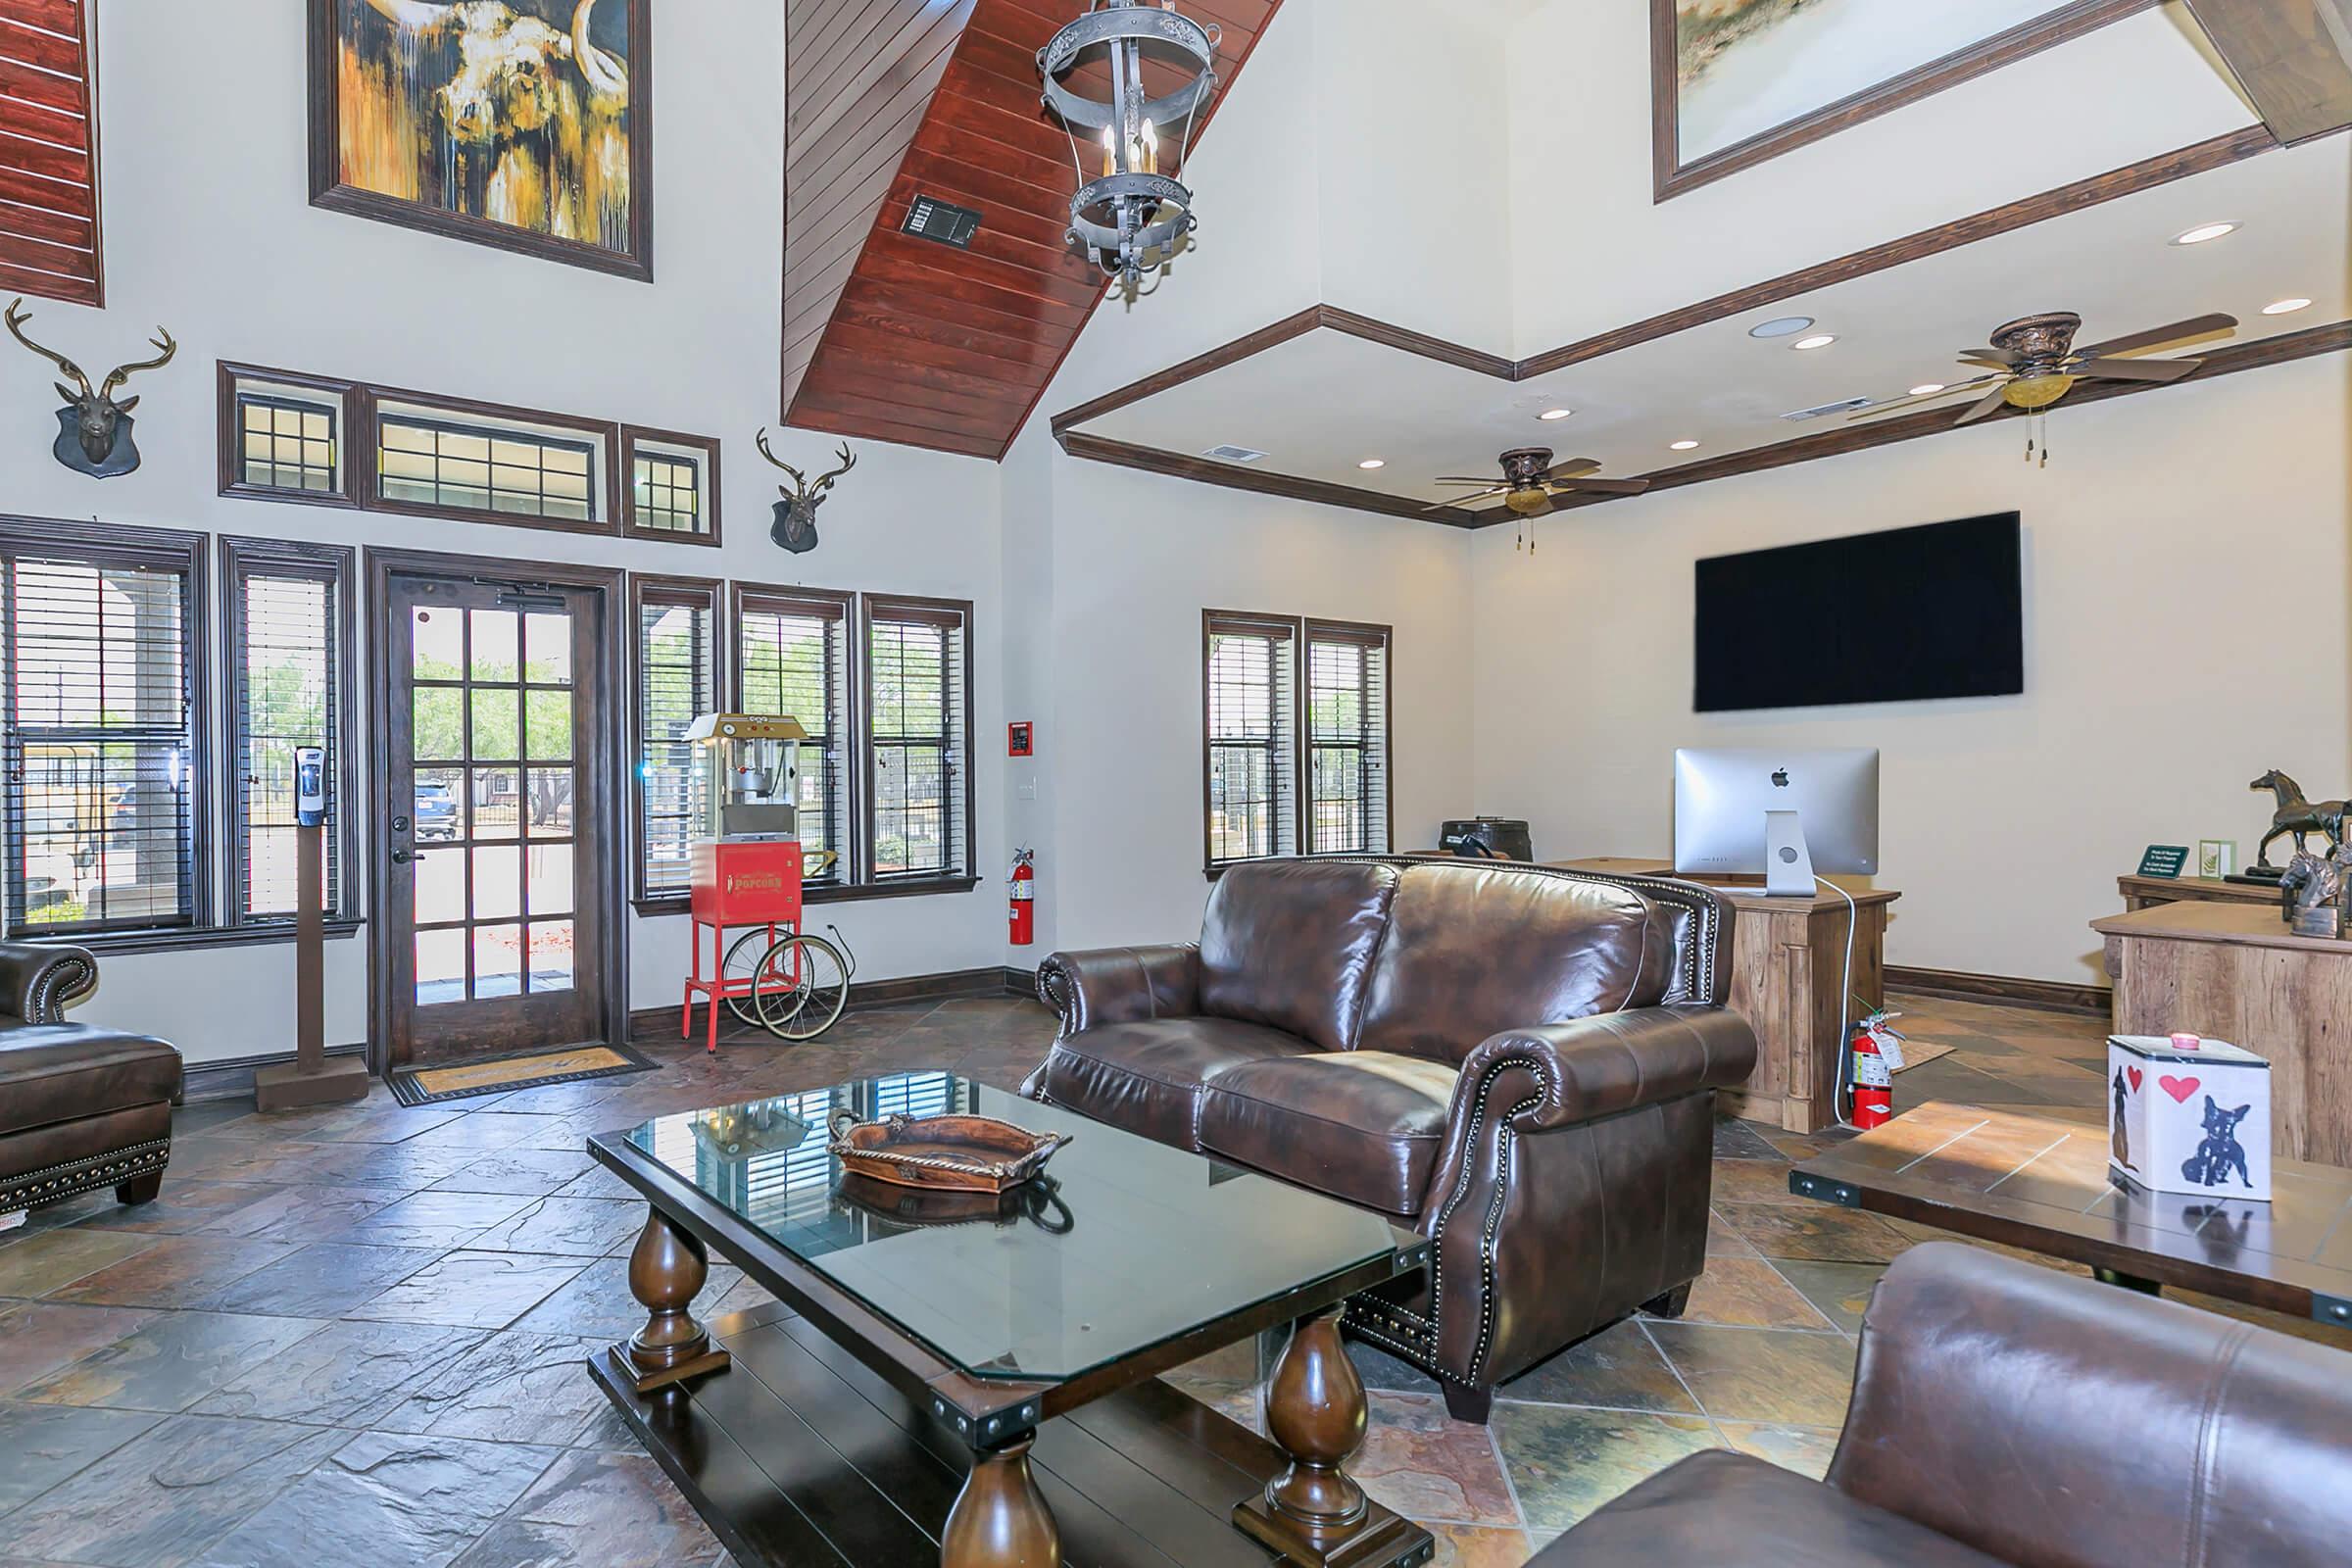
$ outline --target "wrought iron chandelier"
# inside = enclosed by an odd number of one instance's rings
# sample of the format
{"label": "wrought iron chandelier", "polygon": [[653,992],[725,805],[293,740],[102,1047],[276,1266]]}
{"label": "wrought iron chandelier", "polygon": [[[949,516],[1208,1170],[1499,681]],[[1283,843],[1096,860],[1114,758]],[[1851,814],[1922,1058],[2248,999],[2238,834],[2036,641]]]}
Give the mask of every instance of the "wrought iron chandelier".
{"label": "wrought iron chandelier", "polygon": [[[1191,191],[1177,178],[1203,107],[1218,85],[1213,66],[1222,29],[1180,15],[1171,0],[1091,0],[1087,12],[1059,30],[1038,56],[1046,103],[1068,128],[1079,186],[1071,202],[1068,239],[1135,297],[1146,273],[1162,269],[1197,224]],[[1107,66],[1109,99],[1091,99],[1073,88],[1068,79],[1099,64]],[[1147,65],[1156,76],[1180,78],[1180,83],[1155,98],[1145,80]],[[1102,173],[1091,178],[1088,166],[1099,145]]]}

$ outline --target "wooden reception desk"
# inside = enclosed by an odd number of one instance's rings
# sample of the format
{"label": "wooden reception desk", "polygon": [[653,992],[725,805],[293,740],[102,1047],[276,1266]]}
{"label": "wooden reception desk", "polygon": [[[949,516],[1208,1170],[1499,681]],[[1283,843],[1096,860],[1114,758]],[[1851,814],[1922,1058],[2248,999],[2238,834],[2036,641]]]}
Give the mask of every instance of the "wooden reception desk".
{"label": "wooden reception desk", "polygon": [[2271,1061],[2276,1155],[2352,1167],[2352,941],[2297,936],[2282,922],[2275,899],[2266,905],[2181,901],[2091,922],[2106,942],[2106,962],[2114,983],[2113,1021],[2117,1033],[2164,1035],[2182,1030],[2237,1044]]}
{"label": "wooden reception desk", "polygon": [[[1684,879],[1707,882],[1735,907],[1731,1005],[1748,1018],[1759,1037],[1759,1062],[1744,1090],[1724,1094],[1724,1105],[1741,1117],[1772,1123],[1791,1132],[1810,1133],[1835,1123],[1848,921],[1848,903],[1837,893],[1819,889],[1810,898],[1767,898],[1759,879]],[[1840,876],[1829,879],[1852,894],[1855,907],[1850,992],[1877,1006],[1884,997],[1884,942],[1888,906],[1900,894]],[[1671,874],[1671,861],[1629,858],[1597,858],[1549,863],[1570,869],[1639,875]]]}

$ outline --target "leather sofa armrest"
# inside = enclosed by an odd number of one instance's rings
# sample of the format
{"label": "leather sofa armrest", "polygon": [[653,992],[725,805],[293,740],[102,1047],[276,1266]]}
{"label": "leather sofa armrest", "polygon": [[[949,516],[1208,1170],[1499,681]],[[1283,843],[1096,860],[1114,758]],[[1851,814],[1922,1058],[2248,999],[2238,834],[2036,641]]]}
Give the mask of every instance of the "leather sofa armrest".
{"label": "leather sofa armrest", "polygon": [[1038,966],[1038,995],[1059,1017],[1063,1038],[1085,1029],[1113,1023],[1195,1015],[1199,1004],[1199,947],[1195,943],[1053,954]]}
{"label": "leather sofa armrest", "polygon": [[96,988],[97,962],[88,951],[69,945],[0,942],[0,1013],[26,1025],[64,1022],[66,1007]]}
{"label": "leather sofa armrest", "polygon": [[1932,1242],[1907,1251],[1877,1286],[1861,1332],[1855,1392],[1828,1482],[1849,1495],[1905,1517],[2005,1562],[2057,1565],[2170,1562],[2292,1564],[2341,1561],[2352,1523],[2352,1386],[2339,1351],[2249,1324],[1955,1244]]}
{"label": "leather sofa armrest", "polygon": [[1533,1079],[1528,1091],[1497,1110],[1508,1111],[1520,1132],[1531,1132],[1577,1125],[1704,1090],[1736,1087],[1751,1076],[1757,1057],[1757,1039],[1745,1017],[1728,1008],[1697,1004],[1675,1004],[1594,1015],[1558,1024],[1504,1031],[1482,1041],[1464,1061],[1448,1119],[1450,1142],[1467,1139],[1481,1097],[1490,1095],[1496,1078],[1517,1068]]}

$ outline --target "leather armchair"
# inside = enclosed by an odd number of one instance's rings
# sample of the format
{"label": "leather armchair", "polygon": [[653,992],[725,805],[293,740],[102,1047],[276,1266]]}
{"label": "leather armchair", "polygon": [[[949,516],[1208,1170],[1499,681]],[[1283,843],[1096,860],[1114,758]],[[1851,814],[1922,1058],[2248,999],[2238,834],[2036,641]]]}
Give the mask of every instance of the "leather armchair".
{"label": "leather armchair", "polygon": [[1348,1303],[1348,1328],[1440,1377],[1456,1417],[1484,1421],[1496,1384],[1643,1304],[1676,1313],[1704,1262],[1715,1090],[1744,1082],[1756,1061],[1753,1030],[1727,1006],[1731,906],[1694,884],[1447,859],[1319,858],[1236,865],[1219,880],[1199,942],[1051,956],[1039,969],[1040,994],[1062,1020],[1056,1043],[1024,1091],[1116,1126],[1282,1178],[1417,1226],[1436,1243],[1431,1268]]}
{"label": "leather armchair", "polygon": [[2343,1352],[2243,1323],[1954,1244],[1928,1244],[1904,1254],[1881,1281],[1865,1317],[1855,1392],[1826,1485],[1720,1449],[1686,1458],[1596,1511],[1535,1559],[1539,1568],[1642,1568],[1690,1561],[1736,1568],[1905,1564],[1913,1568],[2111,1568],[2111,1564],[2194,1563],[2207,1568],[2315,1568],[2341,1563],[2352,1527],[2352,1387]]}
{"label": "leather armchair", "polygon": [[113,1186],[125,1203],[150,1201],[159,1194],[171,1148],[171,1105],[180,1091],[182,1072],[177,1051],[162,1041],[127,1032],[66,1021],[66,1007],[97,986],[97,964],[88,951],[62,945],[0,942],[0,1214]]}

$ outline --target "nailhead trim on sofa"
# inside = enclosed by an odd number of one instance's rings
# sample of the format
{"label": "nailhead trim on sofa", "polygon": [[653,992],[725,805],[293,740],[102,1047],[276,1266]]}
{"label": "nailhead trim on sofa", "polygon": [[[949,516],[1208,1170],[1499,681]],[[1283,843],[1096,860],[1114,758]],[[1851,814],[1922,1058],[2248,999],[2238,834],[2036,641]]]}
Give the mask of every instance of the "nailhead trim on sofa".
{"label": "nailhead trim on sofa", "polygon": [[12,1212],[120,1184],[166,1168],[170,1155],[171,1144],[169,1138],[0,1180],[0,1213]]}

